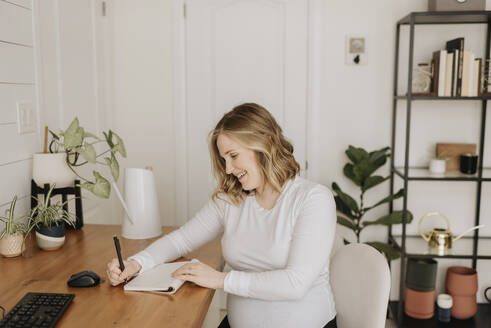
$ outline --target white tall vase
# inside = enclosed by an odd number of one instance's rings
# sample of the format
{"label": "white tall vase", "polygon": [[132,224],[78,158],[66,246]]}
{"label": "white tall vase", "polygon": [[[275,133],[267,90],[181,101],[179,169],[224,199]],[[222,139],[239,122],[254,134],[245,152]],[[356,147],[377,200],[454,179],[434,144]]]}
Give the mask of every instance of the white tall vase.
{"label": "white tall vase", "polygon": [[124,217],[122,229],[122,236],[129,239],[145,239],[159,236],[162,232],[162,228],[156,188],[155,179],[152,171],[146,169],[136,168],[126,168],[125,173],[125,200],[131,219],[131,221],[126,213]]}

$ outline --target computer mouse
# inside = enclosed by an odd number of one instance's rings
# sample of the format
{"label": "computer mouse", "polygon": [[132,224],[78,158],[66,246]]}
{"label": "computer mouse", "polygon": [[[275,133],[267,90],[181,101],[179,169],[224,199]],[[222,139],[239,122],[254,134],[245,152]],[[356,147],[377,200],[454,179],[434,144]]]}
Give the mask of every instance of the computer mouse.
{"label": "computer mouse", "polygon": [[71,287],[90,287],[97,286],[100,282],[100,276],[96,273],[92,271],[88,270],[89,271],[83,271],[72,275],[67,282],[67,285]]}

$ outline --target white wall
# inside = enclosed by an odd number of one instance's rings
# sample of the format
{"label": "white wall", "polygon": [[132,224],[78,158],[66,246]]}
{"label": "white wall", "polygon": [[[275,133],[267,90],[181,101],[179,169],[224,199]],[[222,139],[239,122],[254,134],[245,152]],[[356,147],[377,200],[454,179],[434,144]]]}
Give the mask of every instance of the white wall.
{"label": "white wall", "polygon": [[[344,152],[348,145],[361,146],[371,151],[391,144],[391,133],[393,73],[396,21],[412,11],[426,11],[427,0],[395,1],[387,0],[373,1],[347,0],[343,1],[324,1],[323,20],[321,104],[314,128],[319,132],[314,140],[317,160],[311,163],[313,178],[329,186],[335,181],[352,195],[358,195],[357,190],[349,180],[343,176],[342,169],[347,160]],[[436,142],[479,142],[480,102],[430,102],[413,103],[411,136],[410,165],[425,166],[433,153]],[[476,183],[443,182],[439,183],[411,182],[409,186],[408,208],[413,212],[415,219],[408,227],[408,234],[416,235],[417,221],[427,212],[438,210],[450,217],[453,232],[458,233],[473,225]],[[415,63],[431,60],[432,52],[443,48],[446,40],[464,35],[466,48],[483,57],[485,36],[484,26],[461,26],[429,27],[416,27]],[[368,65],[364,66],[348,66],[344,64],[345,38],[347,34],[367,36]],[[403,27],[401,33],[399,94],[405,90],[407,78],[408,29]],[[405,102],[401,101],[398,108],[398,128],[395,159],[397,165],[402,165],[404,150]],[[482,293],[485,287],[491,285],[491,262],[480,260],[478,268],[480,282],[478,301],[483,302]],[[480,234],[491,235],[491,208],[485,200],[489,197],[490,186],[484,184],[480,219],[489,225]],[[458,263],[470,266],[472,261],[439,260],[437,291],[443,292],[444,275],[447,267]],[[384,240],[388,237],[386,228],[373,226],[362,231],[362,240]],[[388,195],[389,183],[387,182],[369,191],[366,203],[370,204]],[[392,276],[393,280],[391,298],[397,300],[399,292],[399,261],[393,261],[392,266]],[[386,213],[389,206],[382,206],[366,217],[373,220]],[[485,152],[491,152],[491,137],[487,134]],[[338,231],[347,236],[354,236],[342,226]],[[490,155],[484,158],[485,166],[491,166]],[[401,179],[396,179],[396,189],[402,187]],[[381,173],[388,174],[388,163]],[[435,220],[427,226],[437,224]]]}
{"label": "white wall", "polygon": [[26,214],[30,204],[30,175],[32,164],[32,153],[38,150],[39,142],[36,132],[20,135],[17,131],[17,101],[28,101],[37,109],[36,89],[37,83],[35,71],[35,44],[36,40],[33,34],[33,13],[31,1],[17,1],[13,3],[0,1],[0,135],[1,152],[0,159],[0,181],[2,181],[2,188],[0,188],[0,213],[3,215],[14,195],[18,195],[17,215]]}
{"label": "white wall", "polygon": [[[172,92],[172,33],[171,29],[172,21],[171,1],[147,0],[136,5],[134,1],[124,0],[108,1],[108,39],[112,41],[110,52],[110,76],[114,88],[111,96],[114,103],[110,115],[114,130],[119,131],[124,138],[129,157],[121,163],[122,167],[141,167],[152,166],[156,178],[162,223],[166,225],[174,225],[175,207],[175,155],[174,122]],[[115,224],[122,216],[121,207],[116,203],[115,210]]]}

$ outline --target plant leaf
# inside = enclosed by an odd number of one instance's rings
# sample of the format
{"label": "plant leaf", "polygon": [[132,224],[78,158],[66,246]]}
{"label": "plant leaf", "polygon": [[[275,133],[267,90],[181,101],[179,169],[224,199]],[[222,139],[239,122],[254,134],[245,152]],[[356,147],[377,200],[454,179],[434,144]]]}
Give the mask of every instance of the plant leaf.
{"label": "plant leaf", "polygon": [[365,243],[373,247],[383,254],[384,254],[386,258],[390,261],[396,259],[400,257],[400,253],[397,249],[390,245],[386,243],[375,241],[377,242],[367,242]]}
{"label": "plant leaf", "polygon": [[350,243],[347,239],[343,238],[343,242],[345,246],[346,245],[350,244]]}
{"label": "plant leaf", "polygon": [[335,192],[339,198],[349,209],[358,214],[359,213],[359,209],[357,204],[355,200],[350,196],[341,191],[341,190],[338,185],[334,182],[332,185],[332,188]]}
{"label": "plant leaf", "polygon": [[357,228],[356,225],[349,220],[339,215],[337,217],[337,223],[350,229],[356,232]]}
{"label": "plant leaf", "polygon": [[85,189],[91,192],[93,192],[94,187],[94,183],[90,182],[85,182],[80,184],[77,186],[81,186],[80,187]]}
{"label": "plant leaf", "polygon": [[[402,222],[402,217],[403,211],[394,211],[393,213],[383,216],[378,219],[374,221],[367,221],[363,222],[363,226],[376,225],[384,225],[389,226],[395,224],[401,224]],[[411,223],[413,219],[413,215],[410,211],[406,211],[407,214],[406,223]]]}
{"label": "plant leaf", "polygon": [[97,155],[95,149],[93,145],[87,142],[84,143],[84,148],[79,148],[78,147],[77,152],[80,152],[83,158],[87,161],[91,163],[96,163],[96,157]]}
{"label": "plant leaf", "polygon": [[401,188],[396,194],[390,195],[380,201],[374,205],[370,207],[365,208],[364,210],[365,212],[374,208],[380,205],[391,201],[401,197],[404,195],[404,188]]}
{"label": "plant leaf", "polygon": [[125,158],[126,156],[126,150],[122,139],[115,133],[111,131],[110,132],[116,138],[117,144],[111,149],[114,154],[114,152],[118,152],[122,155],[121,156]]}
{"label": "plant leaf", "polygon": [[347,177],[356,184],[356,185],[361,186],[361,180],[354,172],[354,168],[353,164],[347,163],[344,167],[343,172],[346,177]]}
{"label": "plant leaf", "polygon": [[92,138],[98,140],[100,140],[100,138],[93,134],[89,132],[86,132],[85,130],[83,138],[85,139],[86,138]]}
{"label": "plant leaf", "polygon": [[93,170],[93,175],[95,176],[96,180],[92,192],[96,195],[103,198],[109,198],[110,192],[110,185],[109,181],[102,176],[97,172]]}
{"label": "plant leaf", "polygon": [[351,219],[355,219],[355,214],[354,216],[350,208],[341,200],[339,196],[335,196],[336,209],[340,212],[346,216]]}
{"label": "plant leaf", "polygon": [[369,153],[369,158],[372,163],[373,163],[378,167],[383,166],[386,162],[387,158],[390,157],[390,153],[387,153],[390,148],[391,147],[385,147],[381,149]]}
{"label": "plant leaf", "polygon": [[363,191],[365,191],[383,182],[389,178],[391,177],[389,176],[385,177],[380,176],[376,175],[378,176],[369,176],[366,180],[365,178],[364,184],[362,188]]}
{"label": "plant leaf", "polygon": [[362,148],[353,147],[351,144],[345,152],[348,157],[353,163],[353,164],[357,164],[364,159],[368,159],[369,153],[368,155],[367,151]]}
{"label": "plant leaf", "polygon": [[58,140],[60,139],[60,137],[52,131],[50,130],[48,130],[51,135],[53,139]]}
{"label": "plant leaf", "polygon": [[82,145],[83,138],[84,136],[84,132],[83,128],[80,127],[79,124],[78,118],[75,118],[67,129],[64,134],[64,138],[63,142],[65,150],[72,149],[78,147]]}
{"label": "plant leaf", "polygon": [[115,181],[117,182],[119,177],[119,164],[113,153],[111,153],[111,157],[106,157],[104,158],[108,166],[110,167],[111,173]]}
{"label": "plant leaf", "polygon": [[103,133],[105,137],[106,141],[110,147],[111,150],[114,146],[114,144],[112,140],[112,136],[113,134],[111,130],[110,129],[108,133],[104,132]]}
{"label": "plant leaf", "polygon": [[374,172],[379,168],[367,158],[368,159],[364,159],[355,165],[354,166],[353,171],[354,173],[358,178],[361,182],[360,185],[364,184],[366,179]]}

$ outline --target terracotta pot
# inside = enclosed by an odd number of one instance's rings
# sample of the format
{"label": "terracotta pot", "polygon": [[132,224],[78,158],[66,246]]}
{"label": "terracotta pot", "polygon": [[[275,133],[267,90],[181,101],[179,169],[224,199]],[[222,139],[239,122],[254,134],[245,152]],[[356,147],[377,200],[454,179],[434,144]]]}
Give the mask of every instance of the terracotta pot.
{"label": "terracotta pot", "polygon": [[463,320],[471,318],[476,314],[478,309],[476,295],[472,296],[453,296],[453,306],[451,312],[452,317]]}
{"label": "terracotta pot", "polygon": [[477,311],[477,304],[476,295],[478,288],[478,279],[476,270],[470,267],[456,266],[448,267],[446,278],[446,285],[447,293],[451,295],[453,299],[452,316],[458,319],[468,319],[474,316]]}
{"label": "terracotta pot", "polygon": [[475,296],[477,292],[478,288],[478,280],[477,273],[475,269],[469,267],[459,266],[452,266],[447,269],[446,280],[446,289],[448,293],[453,296]]}
{"label": "terracotta pot", "polygon": [[406,282],[406,286],[411,289],[417,291],[431,291],[435,289],[436,278],[437,270],[437,262],[432,259],[419,259],[409,258],[407,264]]}
{"label": "terracotta pot", "polygon": [[413,318],[420,319],[428,319],[433,317],[434,313],[435,296],[436,294],[435,290],[426,292],[416,291],[411,289],[406,286],[405,289],[405,299],[404,310],[407,315]]}
{"label": "terracotta pot", "polygon": [[25,249],[25,245],[23,245],[23,241],[24,237],[22,234],[16,234],[12,235],[6,235],[1,239],[0,240],[0,254],[6,257],[14,257],[18,256],[22,254],[23,249]]}

